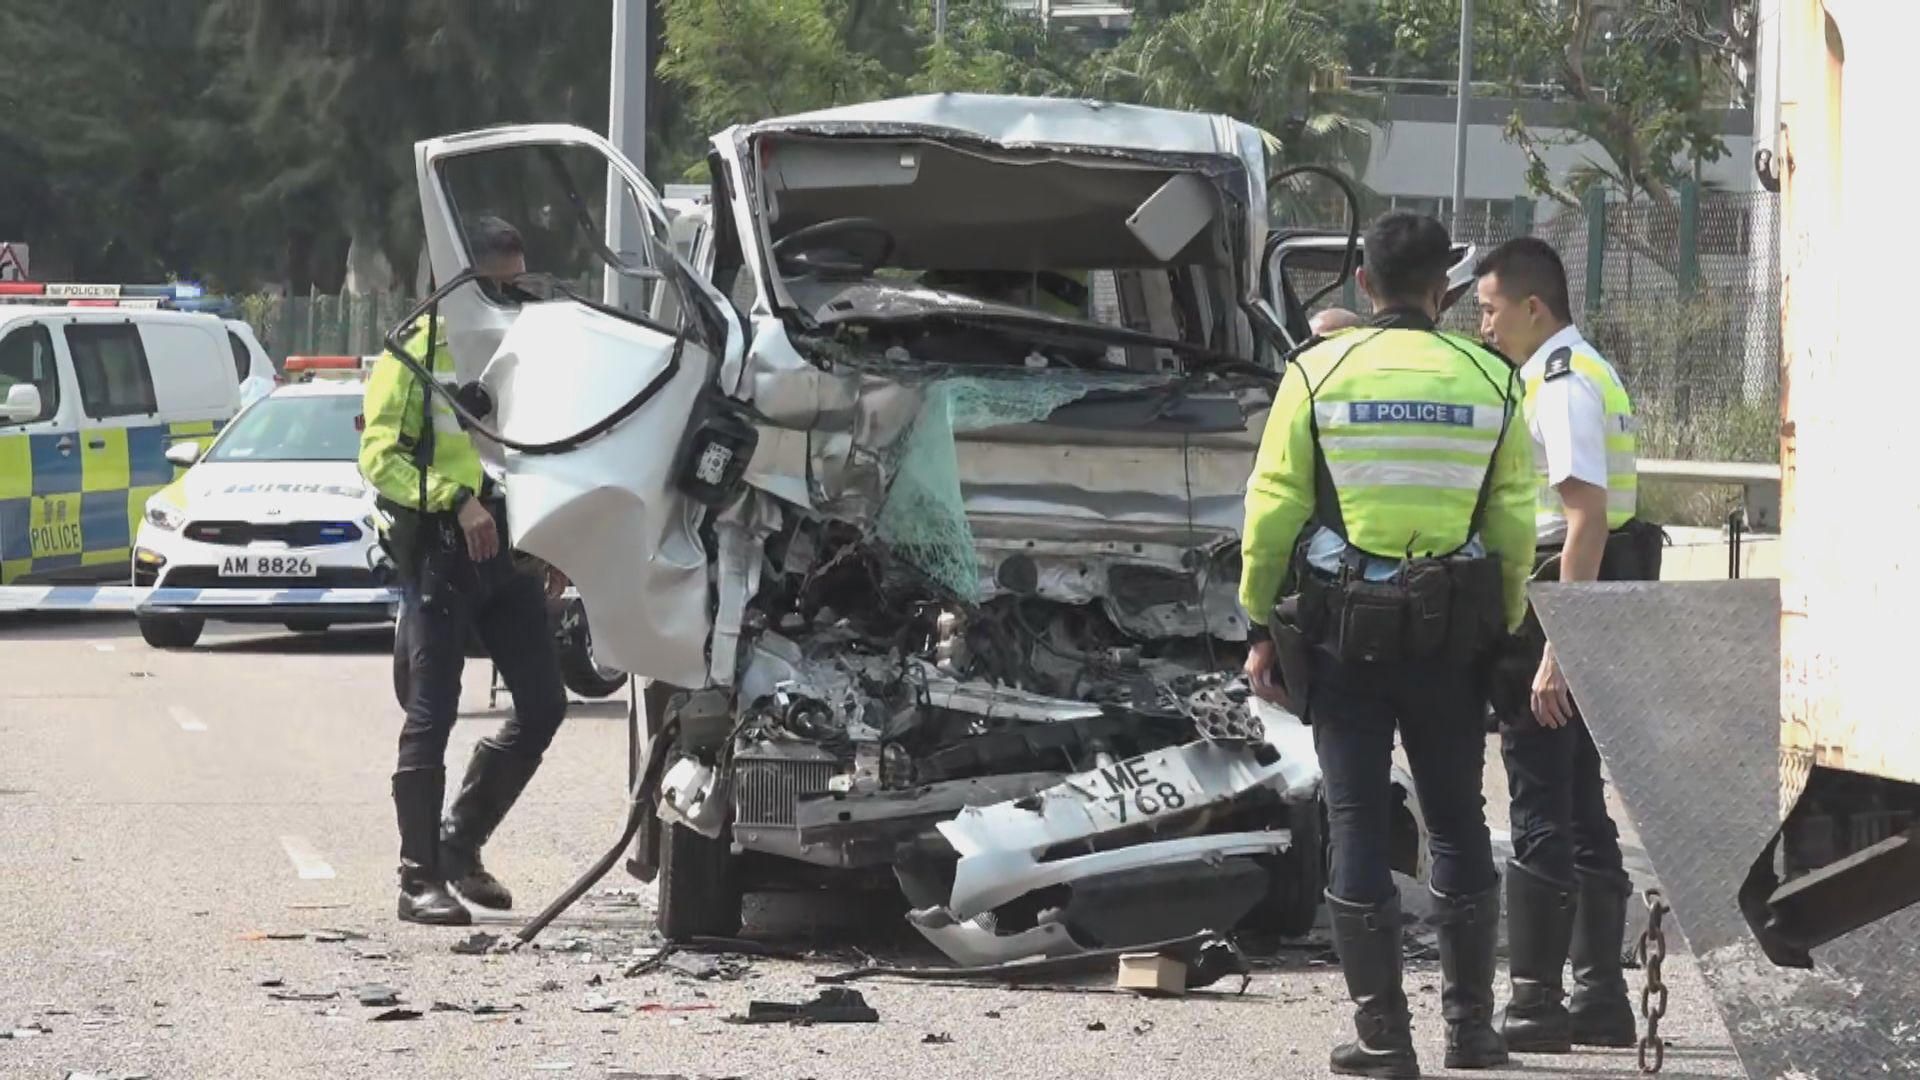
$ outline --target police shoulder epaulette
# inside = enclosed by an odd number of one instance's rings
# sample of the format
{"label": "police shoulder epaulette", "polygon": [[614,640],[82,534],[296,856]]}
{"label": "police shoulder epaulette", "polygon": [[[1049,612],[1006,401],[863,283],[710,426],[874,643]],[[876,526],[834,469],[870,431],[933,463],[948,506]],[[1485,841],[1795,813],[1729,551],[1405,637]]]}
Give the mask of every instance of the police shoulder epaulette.
{"label": "police shoulder epaulette", "polygon": [[1317,334],[1311,336],[1284,356],[1283,362],[1290,366],[1296,359],[1328,339],[1324,336]]}
{"label": "police shoulder epaulette", "polygon": [[1543,378],[1547,380],[1556,379],[1572,373],[1572,351],[1570,347],[1563,346],[1556,349],[1548,356],[1544,369]]}

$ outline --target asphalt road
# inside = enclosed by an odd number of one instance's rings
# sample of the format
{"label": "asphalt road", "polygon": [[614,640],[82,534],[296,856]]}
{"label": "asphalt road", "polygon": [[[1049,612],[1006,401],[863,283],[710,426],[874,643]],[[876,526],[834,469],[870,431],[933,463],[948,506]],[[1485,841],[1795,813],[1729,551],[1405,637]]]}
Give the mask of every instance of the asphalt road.
{"label": "asphalt road", "polygon": [[[845,968],[863,950],[895,963],[936,964],[938,956],[903,933],[897,906],[884,898],[777,897],[755,903],[748,933],[813,956],[803,961],[754,959],[731,981],[668,970],[627,978],[633,957],[651,952],[652,891],[617,870],[531,949],[508,955],[458,955],[451,948],[466,932],[406,926],[394,920],[395,835],[387,786],[397,725],[384,633],[339,633],[320,638],[215,628],[191,653],[150,651],[125,618],[0,618],[0,1036],[0,1078],[380,1078],[607,1077],[888,1078],[1303,1077],[1324,1075],[1326,1049],[1350,1030],[1340,978],[1319,941],[1285,949],[1242,993],[1147,1001],[1096,986],[1025,990],[871,981],[858,986],[882,1019],[875,1025],[776,1027],[726,1024],[752,1000],[807,1000],[816,974]],[[560,891],[617,836],[626,774],[623,703],[578,705],[525,798],[487,853],[527,912]],[[1669,959],[1668,1078],[1744,1076],[1688,958]],[[1631,1050],[1526,1060],[1486,1077],[1638,1075]],[[1427,1072],[1441,1074],[1436,964],[1414,961],[1408,977]],[[486,710],[486,664],[468,668],[466,709],[451,751],[455,769],[501,714]],[[369,983],[391,989],[418,1019],[382,1021],[358,996]],[[1503,826],[1503,778],[1489,774],[1489,812]],[[479,929],[505,934],[518,923],[492,919]]]}

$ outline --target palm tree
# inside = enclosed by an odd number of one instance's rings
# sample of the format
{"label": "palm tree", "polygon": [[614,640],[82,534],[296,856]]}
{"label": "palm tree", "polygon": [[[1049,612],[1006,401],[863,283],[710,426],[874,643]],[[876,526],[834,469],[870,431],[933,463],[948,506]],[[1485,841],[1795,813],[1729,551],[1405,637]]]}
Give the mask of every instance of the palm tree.
{"label": "palm tree", "polygon": [[[1308,162],[1330,165],[1356,177],[1366,168],[1373,130],[1368,123],[1381,115],[1379,98],[1346,89],[1337,34],[1300,0],[1202,0],[1198,4],[1157,23],[1137,29],[1130,38],[1093,61],[1089,90],[1101,97],[1163,107],[1231,115],[1269,132],[1269,155],[1280,165]],[[1275,197],[1284,206],[1303,197],[1306,188],[1290,186]]]}

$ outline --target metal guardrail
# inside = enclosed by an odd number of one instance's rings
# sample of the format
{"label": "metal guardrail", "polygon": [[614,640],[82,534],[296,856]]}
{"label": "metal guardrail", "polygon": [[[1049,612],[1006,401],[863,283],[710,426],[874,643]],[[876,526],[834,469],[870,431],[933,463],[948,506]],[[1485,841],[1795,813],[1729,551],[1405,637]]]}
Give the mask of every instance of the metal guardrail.
{"label": "metal guardrail", "polygon": [[1765,463],[1712,462],[1642,459],[1637,462],[1641,483],[1651,480],[1656,482],[1735,486],[1740,487],[1745,507],[1747,527],[1759,531],[1775,531],[1779,528],[1781,511],[1781,470],[1780,465]]}

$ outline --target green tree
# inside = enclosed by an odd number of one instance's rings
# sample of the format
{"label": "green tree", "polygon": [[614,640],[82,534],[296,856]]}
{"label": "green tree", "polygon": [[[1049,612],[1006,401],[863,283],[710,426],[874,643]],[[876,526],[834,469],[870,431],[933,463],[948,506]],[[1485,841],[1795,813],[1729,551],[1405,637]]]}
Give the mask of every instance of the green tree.
{"label": "green tree", "polygon": [[[1084,67],[1092,50],[1071,34],[1048,26],[1040,19],[1011,10],[998,0],[968,0],[949,6],[945,39],[928,41],[919,51],[919,70],[907,79],[907,87],[916,92],[973,92],[1052,96],[1076,93],[1084,77]],[[924,30],[931,39],[930,24]]]}
{"label": "green tree", "polygon": [[689,112],[707,133],[738,123],[883,96],[897,87],[898,79],[877,60],[850,48],[842,31],[843,10],[837,0],[661,0],[666,39],[659,70],[662,78],[684,88]]}
{"label": "green tree", "polygon": [[564,121],[604,127],[609,7],[603,3],[546,4],[535,0],[417,0],[402,5],[376,0],[212,0],[202,24],[202,43],[237,42],[234,93],[250,103],[243,131],[258,153],[258,177],[240,201],[247,211],[278,219],[287,230],[289,281],[298,292],[304,276],[325,292],[338,286],[341,253],[357,274],[378,280],[384,262],[405,284],[419,256],[421,224],[412,158],[417,139],[503,122]]}
{"label": "green tree", "polygon": [[200,237],[180,226],[173,211],[171,179],[182,161],[177,136],[182,102],[191,102],[209,80],[208,66],[193,47],[193,0],[164,0],[134,5],[48,5],[25,0],[0,0],[0,41],[6,42],[6,61],[0,64],[0,238],[30,242],[38,278],[53,274],[100,281],[153,281],[196,259]]}
{"label": "green tree", "polygon": [[1205,0],[1160,22],[1143,25],[1110,52],[1094,58],[1088,84],[1094,96],[1171,108],[1227,114],[1261,127],[1277,139],[1280,159],[1288,163],[1315,162],[1335,165],[1356,176],[1365,168],[1371,142],[1370,118],[1378,115],[1378,99],[1345,88],[1342,59],[1329,24],[1302,0]]}

